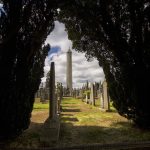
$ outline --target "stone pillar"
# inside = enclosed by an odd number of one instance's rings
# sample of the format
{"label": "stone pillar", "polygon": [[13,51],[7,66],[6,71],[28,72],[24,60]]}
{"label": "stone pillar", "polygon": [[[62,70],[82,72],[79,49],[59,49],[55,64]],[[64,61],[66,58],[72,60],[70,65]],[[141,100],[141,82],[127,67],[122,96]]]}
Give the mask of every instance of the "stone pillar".
{"label": "stone pillar", "polygon": [[110,110],[109,97],[108,91],[107,84],[106,80],[105,80],[102,85],[103,91],[102,98],[103,96],[102,100],[103,98],[102,105],[103,109],[110,111],[108,110]]}
{"label": "stone pillar", "polygon": [[104,108],[104,102],[103,93],[101,93],[100,98],[100,105],[103,110]]}
{"label": "stone pillar", "polygon": [[51,62],[50,75],[50,98],[49,103],[50,103],[49,118],[51,119],[55,119],[57,115],[56,111],[57,103],[56,99],[55,95],[56,97],[55,92],[55,66],[54,62]]}
{"label": "stone pillar", "polygon": [[60,114],[61,112],[61,107],[60,103],[61,105],[62,93],[62,83],[57,83],[57,90],[56,94],[57,102],[57,114]]}
{"label": "stone pillar", "polygon": [[90,85],[91,92],[90,93],[90,104],[94,105],[95,107],[95,102],[94,89],[94,84],[92,82]]}
{"label": "stone pillar", "polygon": [[103,105],[103,93],[102,89],[103,91],[101,81],[99,84],[99,96],[100,104],[100,108],[101,108],[105,107]]}
{"label": "stone pillar", "polygon": [[88,93],[86,93],[86,103],[88,104],[89,103],[88,100]]}
{"label": "stone pillar", "polygon": [[67,83],[67,87],[69,90],[69,96],[72,96],[72,53],[70,49],[69,49],[67,53],[67,71],[66,78],[67,82],[65,83]]}
{"label": "stone pillar", "polygon": [[83,87],[80,91],[80,97],[83,102],[84,100],[84,91]]}
{"label": "stone pillar", "polygon": [[46,145],[50,146],[51,145],[53,144],[51,143],[56,143],[58,141],[59,137],[60,127],[60,123],[59,116],[57,114],[57,98],[56,100],[57,94],[55,92],[55,66],[54,62],[51,62],[50,75],[49,84],[50,98],[49,103],[50,105],[49,116],[44,123],[44,125],[43,125],[41,130],[42,134],[40,136],[40,142],[45,144]]}
{"label": "stone pillar", "polygon": [[61,82],[60,89],[60,103],[62,101],[63,97],[63,87]]}
{"label": "stone pillar", "polygon": [[89,88],[89,84],[88,79],[85,86],[86,90],[90,89]]}

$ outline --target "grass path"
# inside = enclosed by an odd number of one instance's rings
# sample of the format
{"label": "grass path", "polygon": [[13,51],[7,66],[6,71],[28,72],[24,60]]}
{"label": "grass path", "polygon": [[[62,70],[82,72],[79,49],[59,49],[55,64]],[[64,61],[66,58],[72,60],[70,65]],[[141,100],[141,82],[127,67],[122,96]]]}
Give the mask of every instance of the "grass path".
{"label": "grass path", "polygon": [[[104,112],[100,111],[99,106],[99,101],[96,102],[97,106],[94,107],[85,103],[78,99],[65,98],[62,102],[61,122],[60,137],[58,143],[54,147],[63,147],[68,146],[92,144],[99,143],[103,144],[112,143],[128,142],[141,141],[150,141],[150,131],[144,131],[133,127],[131,122],[124,118],[119,115],[114,110],[114,108],[112,112]],[[36,148],[43,147],[42,143],[40,143],[40,131],[42,127],[44,122],[48,116],[48,104],[35,104],[34,109],[32,113],[31,123],[29,128],[20,136],[16,139],[12,141],[12,139],[6,146],[7,148],[11,147],[18,148]]]}
{"label": "grass path", "polygon": [[150,132],[143,131],[133,127],[130,121],[129,121],[123,117],[121,117],[118,113],[114,111],[112,112],[104,112],[100,111],[98,106],[96,107],[86,104],[80,100],[70,99],[64,99],[62,103],[62,106],[63,110],[61,114],[61,130],[59,146],[67,146],[87,144],[100,143],[105,144],[109,143],[126,142],[139,141],[150,140]]}

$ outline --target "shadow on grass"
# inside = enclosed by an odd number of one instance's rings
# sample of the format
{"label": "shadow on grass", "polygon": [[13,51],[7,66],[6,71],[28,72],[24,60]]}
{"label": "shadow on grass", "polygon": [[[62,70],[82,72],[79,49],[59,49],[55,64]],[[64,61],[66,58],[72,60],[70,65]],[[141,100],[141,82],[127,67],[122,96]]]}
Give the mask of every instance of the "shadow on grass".
{"label": "shadow on grass", "polygon": [[72,122],[76,122],[80,121],[76,118],[64,117],[62,119],[65,123],[67,121]]}
{"label": "shadow on grass", "polygon": [[69,102],[65,101],[67,102],[63,102],[63,104],[70,104],[68,105],[72,104],[70,105],[75,104],[77,103],[75,102]]}
{"label": "shadow on grass", "polygon": [[[150,140],[150,136],[147,136],[144,140],[143,136],[144,137],[145,132],[139,132],[136,130],[126,130],[125,126],[129,125],[123,122],[117,122],[116,124],[123,125],[119,127],[118,128],[114,127],[90,126],[85,126],[87,125],[81,126],[76,126],[71,123],[72,122],[77,121],[77,119],[75,118],[67,118],[65,119],[69,119],[70,123],[66,123],[66,122],[61,123],[60,134],[59,142],[54,145],[51,146],[55,147],[76,146],[99,143],[104,144],[106,144],[121,143],[138,141],[145,140]],[[3,143],[3,147],[0,147],[1,148],[5,149],[14,148],[37,148],[44,147],[46,146],[41,144],[43,143],[40,143],[40,139],[41,129],[43,125],[43,123],[37,123],[31,122],[30,127],[29,129],[28,129],[21,135],[17,138],[13,140],[9,141],[6,142],[8,143]],[[114,147],[118,150],[120,148]],[[140,149],[136,148],[136,149],[141,150],[143,150],[139,148]],[[134,149],[128,149],[131,150],[136,150]],[[115,147],[117,145],[115,144],[114,144]],[[113,126],[115,126],[115,124],[113,124]],[[148,135],[149,134],[150,132],[147,133]],[[113,148],[113,144],[112,147]]]}
{"label": "shadow on grass", "polygon": [[23,132],[21,135],[13,139],[7,140],[0,143],[1,144],[2,144],[0,148],[6,149],[23,148],[35,148],[43,146],[40,143],[40,136],[41,132],[40,134],[43,125],[44,125],[43,123],[39,123],[31,122],[29,128],[24,131]]}
{"label": "shadow on grass", "polygon": [[69,114],[65,113],[67,114],[61,114],[61,116],[73,116],[75,115]]}
{"label": "shadow on grass", "polygon": [[[60,137],[60,146],[69,146],[93,144],[99,143],[102,144],[112,144],[112,149],[114,145],[116,150],[121,149],[117,147],[115,146],[121,144],[126,144],[127,148],[125,149],[128,149],[128,143],[133,143],[148,141],[150,140],[150,136],[149,134],[150,132],[144,133],[146,132],[141,132],[138,130],[130,130],[132,129],[127,130],[125,126],[128,125],[120,122],[119,124],[124,125],[117,128],[115,127],[111,127],[93,126],[76,126],[71,123],[63,123],[61,124]],[[145,137],[145,134],[147,134],[147,137]],[[139,147],[139,149],[137,148],[139,150],[141,149]],[[135,150],[135,148],[133,148],[134,149]]]}
{"label": "shadow on grass", "polygon": [[65,100],[65,101],[72,100],[75,98],[69,97],[63,97],[62,101]]}
{"label": "shadow on grass", "polygon": [[80,109],[70,109],[64,108],[66,109],[62,109],[62,112],[80,112]]}
{"label": "shadow on grass", "polygon": [[135,126],[130,122],[117,121],[115,122],[114,122],[110,125],[113,127],[119,126],[126,127],[130,127],[130,128]]}

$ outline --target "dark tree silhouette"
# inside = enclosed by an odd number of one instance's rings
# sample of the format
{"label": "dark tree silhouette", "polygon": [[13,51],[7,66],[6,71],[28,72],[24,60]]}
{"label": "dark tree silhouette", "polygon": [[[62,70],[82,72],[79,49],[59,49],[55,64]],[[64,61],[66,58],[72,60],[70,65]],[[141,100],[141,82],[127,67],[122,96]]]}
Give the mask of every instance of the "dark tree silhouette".
{"label": "dark tree silhouette", "polygon": [[49,70],[46,76],[46,80],[45,87],[48,88],[49,88],[50,78],[50,72]]}
{"label": "dark tree silhouette", "polygon": [[54,26],[53,16],[54,16],[56,12],[54,8],[55,4],[53,0],[49,1],[50,0],[2,0],[1,3],[3,3],[3,8],[6,12],[1,12],[0,23],[0,66],[1,70],[0,77],[0,112],[0,138],[4,138],[16,136],[29,126],[30,118],[34,100],[34,95],[38,89],[41,79],[43,75],[43,71],[44,61],[49,49],[50,49],[50,45],[44,45],[44,42],[48,34],[53,30]]}
{"label": "dark tree silhouette", "polygon": [[50,47],[49,45],[44,45],[44,42],[47,36],[52,30],[54,27],[54,18],[56,15],[56,1],[59,5],[60,11],[59,20],[65,23],[68,32],[69,38],[73,41],[73,45],[78,51],[85,52],[88,58],[96,57],[103,68],[108,82],[111,97],[114,101],[114,105],[120,114],[132,120],[138,125],[142,127],[150,127],[149,91],[150,85],[150,60],[150,4],[149,0],[114,0],[108,1],[104,0],[0,0],[4,7],[4,11],[1,10],[0,25],[0,66],[1,70],[0,77],[1,84],[0,89],[0,138],[5,138],[15,136],[28,127],[34,99],[34,95],[39,86],[43,71],[44,60]]}
{"label": "dark tree silhouette", "polygon": [[150,60],[150,14],[150,4],[149,0],[113,0],[109,1],[103,0],[74,0],[70,1],[70,0],[59,1],[59,5],[60,11],[58,19],[65,24],[69,37],[73,42],[73,47],[78,51],[82,52],[86,52],[86,56],[90,58],[94,57],[98,59],[100,67],[102,66],[108,83],[110,95],[113,101],[115,106],[120,114],[132,120],[140,127],[144,127],[149,128],[150,126],[149,91],[150,87]]}

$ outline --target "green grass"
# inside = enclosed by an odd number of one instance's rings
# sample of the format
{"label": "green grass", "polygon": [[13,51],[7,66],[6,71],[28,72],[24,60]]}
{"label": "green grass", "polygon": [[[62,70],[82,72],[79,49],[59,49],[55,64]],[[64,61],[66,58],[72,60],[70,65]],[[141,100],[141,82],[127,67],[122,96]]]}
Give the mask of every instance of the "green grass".
{"label": "green grass", "polygon": [[[100,111],[99,107],[99,101],[96,101],[96,107],[85,103],[78,99],[68,98],[64,98],[62,101],[61,124],[60,133],[60,137],[56,147],[79,145],[82,145],[98,143],[104,144],[107,143],[114,143],[140,141],[150,141],[150,131],[142,130],[134,127],[131,121],[129,121],[125,118],[121,117],[113,107],[111,103],[110,106],[115,110],[111,112],[106,112]],[[48,114],[48,110],[49,104],[35,103],[33,112],[31,121],[32,120],[30,128],[26,131],[14,141],[10,141],[10,144],[6,144],[7,148],[11,147],[16,148],[37,148],[43,146],[40,142],[40,135],[42,134],[41,130],[44,122],[38,120],[44,118],[44,114]],[[41,110],[38,113],[37,110]]]}
{"label": "green grass", "polygon": [[49,103],[44,104],[42,103],[34,103],[33,110],[39,110],[48,109],[49,107]]}
{"label": "green grass", "polygon": [[85,103],[80,100],[76,99],[64,99],[62,102],[62,106],[63,110],[61,120],[62,125],[61,128],[61,134],[60,145],[67,146],[68,144],[73,145],[80,145],[89,143],[111,143],[124,142],[141,141],[145,141],[150,140],[150,131],[144,131],[134,127],[131,121],[129,121],[125,118],[120,116],[112,105],[112,103],[110,104],[111,112],[106,112],[100,111],[99,106],[100,108],[100,102],[98,99],[96,102],[96,106],[93,106]]}

